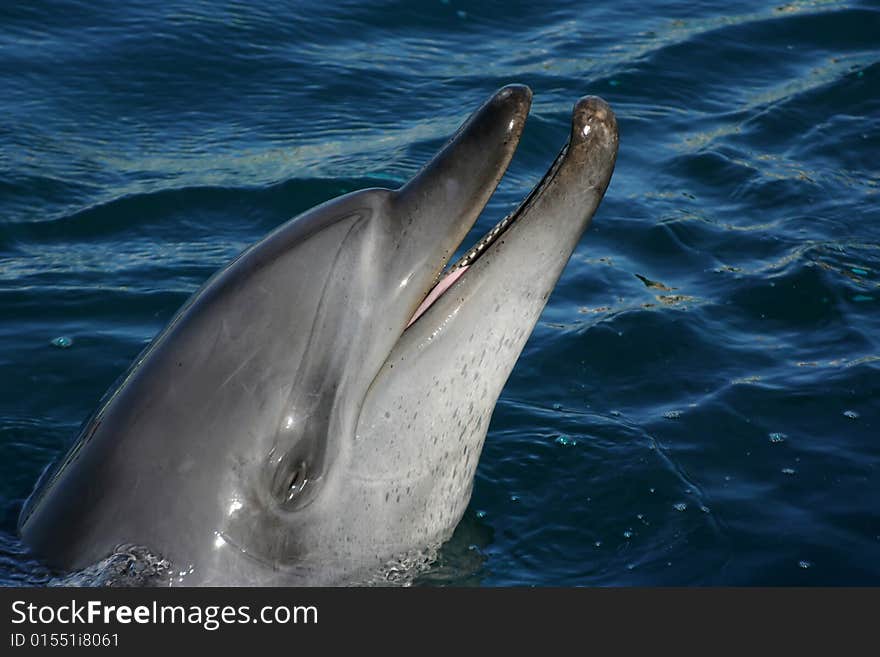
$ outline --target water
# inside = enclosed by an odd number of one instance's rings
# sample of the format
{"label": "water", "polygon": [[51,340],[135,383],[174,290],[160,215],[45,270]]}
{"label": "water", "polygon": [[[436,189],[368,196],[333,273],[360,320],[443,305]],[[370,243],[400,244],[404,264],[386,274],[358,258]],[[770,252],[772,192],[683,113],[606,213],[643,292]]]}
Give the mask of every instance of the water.
{"label": "water", "polygon": [[502,585],[880,584],[880,210],[880,10],[871,2],[642,2],[542,3],[445,1],[384,3],[76,2],[34,0],[0,6],[0,583],[42,583],[50,577],[14,536],[17,513],[43,467],[63,452],[106,389],[195,289],[230,258],[292,215],[351,189],[406,181],[485,96],[509,81],[527,83],[536,92],[532,113],[512,167],[473,234],[482,234],[540,179],[566,137],[571,106],[581,94],[600,94],[614,106],[621,125],[621,156],[605,201],[557,287],[497,406],[467,517],[420,583]]}

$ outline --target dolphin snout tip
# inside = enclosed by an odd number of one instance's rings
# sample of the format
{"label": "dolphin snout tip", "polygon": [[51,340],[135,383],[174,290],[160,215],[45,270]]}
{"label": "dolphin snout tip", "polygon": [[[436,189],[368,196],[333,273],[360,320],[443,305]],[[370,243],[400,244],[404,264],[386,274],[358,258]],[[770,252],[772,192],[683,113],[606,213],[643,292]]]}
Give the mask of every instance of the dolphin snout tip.
{"label": "dolphin snout tip", "polygon": [[616,117],[609,104],[603,99],[597,96],[585,96],[577,101],[574,107],[572,117],[572,132],[574,137],[580,141],[585,141],[596,137],[600,134],[611,140],[616,140],[618,136],[618,127]]}
{"label": "dolphin snout tip", "polygon": [[530,108],[533,94],[531,89],[527,85],[521,84],[512,84],[502,87],[496,94],[494,100],[498,103],[508,107],[524,117],[528,112]]}
{"label": "dolphin snout tip", "polygon": [[532,90],[525,84],[514,83],[505,86],[500,89],[498,93],[498,98],[505,100],[511,99],[520,100],[531,101],[532,95]]}

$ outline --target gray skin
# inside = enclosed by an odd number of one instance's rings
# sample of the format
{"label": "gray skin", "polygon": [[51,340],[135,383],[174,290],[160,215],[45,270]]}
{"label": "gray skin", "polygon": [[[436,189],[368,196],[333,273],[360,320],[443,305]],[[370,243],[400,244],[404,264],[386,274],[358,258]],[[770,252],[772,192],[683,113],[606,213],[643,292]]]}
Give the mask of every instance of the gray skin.
{"label": "gray skin", "polygon": [[615,164],[619,136],[614,115],[602,99],[587,97],[575,104],[570,141],[538,187],[460,262],[470,269],[407,329],[408,320],[431,289],[498,184],[516,148],[531,102],[531,90],[516,84],[502,89],[476,111],[430,163],[400,190],[365,189],[325,203],[284,224],[216,275],[188,302],[136,362],[93,417],[61,464],[42,480],[21,513],[22,539],[51,565],[67,571],[91,566],[122,545],[142,545],[174,564],[173,585],[329,585],[370,582],[392,563],[405,563],[448,539],[469,502],[475,471],[495,403],[560,274],[604,194]]}

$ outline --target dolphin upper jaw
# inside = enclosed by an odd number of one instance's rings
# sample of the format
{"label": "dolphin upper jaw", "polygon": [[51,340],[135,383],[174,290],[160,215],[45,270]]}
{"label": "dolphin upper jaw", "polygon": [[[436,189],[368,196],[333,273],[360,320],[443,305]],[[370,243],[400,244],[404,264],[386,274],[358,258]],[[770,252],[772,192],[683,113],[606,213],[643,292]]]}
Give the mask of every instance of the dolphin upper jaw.
{"label": "dolphin upper jaw", "polygon": [[[463,124],[434,157],[407,183],[392,193],[393,212],[388,216],[395,217],[391,227],[399,243],[407,247],[406,257],[420,257],[412,272],[414,276],[424,275],[431,283],[420,286],[418,296],[424,297],[480,214],[503,176],[519,142],[531,106],[532,92],[525,85],[509,85],[498,91],[488,100]],[[390,255],[397,259],[402,255],[398,252]]]}

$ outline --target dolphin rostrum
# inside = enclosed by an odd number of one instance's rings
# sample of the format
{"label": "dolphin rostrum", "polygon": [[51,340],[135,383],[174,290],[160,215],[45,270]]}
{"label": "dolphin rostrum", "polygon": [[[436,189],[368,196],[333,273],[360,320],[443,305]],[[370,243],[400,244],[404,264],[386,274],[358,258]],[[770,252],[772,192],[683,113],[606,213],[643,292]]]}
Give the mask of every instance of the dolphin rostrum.
{"label": "dolphin rostrum", "polygon": [[459,522],[470,499],[476,467],[496,401],[555,284],[609,184],[618,148],[618,124],[608,104],[590,96],[575,103],[569,141],[544,177],[517,210],[502,220],[454,265],[446,266],[500,181],[517,146],[531,103],[531,90],[513,84],[498,91],[470,117],[434,159],[400,190],[366,189],[331,200],[288,221],[217,273],[189,300],[107,396],[64,459],[43,477],[22,511],[18,527],[25,543],[55,568],[74,571],[95,564],[122,545],[142,545],[174,564],[174,585],[316,585],[360,583],[445,541]]}

